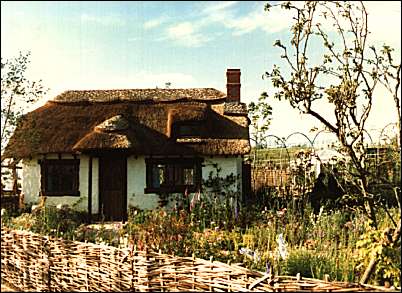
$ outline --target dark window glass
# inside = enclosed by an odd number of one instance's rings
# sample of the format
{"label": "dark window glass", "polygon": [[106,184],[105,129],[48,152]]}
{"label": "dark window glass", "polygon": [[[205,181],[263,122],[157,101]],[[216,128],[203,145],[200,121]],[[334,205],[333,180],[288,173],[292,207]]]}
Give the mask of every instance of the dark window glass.
{"label": "dark window glass", "polygon": [[71,159],[64,160],[45,160],[41,162],[42,192],[47,196],[79,195],[79,160]]}
{"label": "dark window glass", "polygon": [[177,124],[174,127],[174,136],[177,138],[198,137],[199,137],[201,133],[201,125],[197,123],[184,123],[182,122]]}

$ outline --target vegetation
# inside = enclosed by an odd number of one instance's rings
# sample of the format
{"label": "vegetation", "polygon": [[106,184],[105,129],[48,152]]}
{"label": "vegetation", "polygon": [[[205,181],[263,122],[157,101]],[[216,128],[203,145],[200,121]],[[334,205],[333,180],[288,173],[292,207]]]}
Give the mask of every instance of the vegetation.
{"label": "vegetation", "polygon": [[[400,83],[400,64],[396,64],[392,56],[393,49],[385,44],[380,51],[367,43],[368,31],[368,14],[362,1],[357,2],[319,1],[307,1],[300,5],[290,2],[272,5],[267,4],[265,8],[268,12],[272,6],[279,6],[283,9],[294,13],[294,22],[290,28],[290,40],[289,45],[278,39],[274,45],[282,50],[282,57],[290,74],[288,75],[276,64],[271,71],[267,71],[264,76],[270,79],[274,87],[278,89],[273,98],[287,100],[292,107],[320,122],[330,131],[335,134],[341,144],[344,152],[350,157],[349,165],[345,170],[345,180],[349,185],[350,195],[363,199],[364,209],[370,218],[373,225],[377,227],[377,221],[375,217],[376,197],[371,191],[371,175],[365,163],[367,158],[367,151],[364,144],[364,137],[365,125],[371,111],[377,87],[382,83],[391,93],[400,119],[399,89]],[[324,100],[333,113],[332,118],[321,110],[327,107],[316,106]],[[314,58],[314,52],[318,52],[323,56],[321,60]],[[264,93],[267,99],[268,94]]]}
{"label": "vegetation", "polygon": [[[302,212],[291,199],[280,208],[259,206],[249,207],[241,207],[236,217],[236,210],[225,201],[218,198],[212,204],[202,195],[191,211],[181,210],[177,211],[161,209],[149,211],[144,211],[134,207],[130,209],[128,221],[124,223],[89,225],[85,224],[85,214],[66,207],[46,207],[12,218],[3,215],[2,223],[15,229],[26,229],[34,232],[61,237],[72,240],[87,241],[120,247],[134,246],[139,250],[146,249],[181,256],[194,256],[206,259],[212,258],[223,262],[240,263],[249,268],[264,271],[269,267],[275,274],[292,275],[299,273],[304,277],[324,278],[325,273],[329,275],[331,280],[358,282],[366,267],[373,253],[377,253],[380,259],[372,280],[376,284],[383,285],[387,282],[400,287],[400,241],[393,245],[382,249],[379,240],[384,230],[392,225],[384,211],[378,212],[379,230],[374,229],[369,225],[367,216],[363,213],[346,210],[325,211],[324,206],[318,215],[314,214],[312,209],[307,203]],[[400,212],[396,209],[390,209],[395,221],[400,221]],[[285,241],[280,244],[280,236]]]}
{"label": "vegetation", "polygon": [[[24,54],[20,52],[19,56],[12,59],[1,60],[1,153],[2,153],[17,124],[26,110],[28,106],[34,103],[47,92],[43,86],[41,80],[37,81],[31,81],[27,79],[27,74],[28,66],[30,62],[29,58],[30,52]],[[27,134],[27,139],[33,139],[35,135]]]}
{"label": "vegetation", "polygon": [[[161,208],[149,212],[130,206],[127,223],[87,225],[85,214],[66,207],[41,206],[33,211],[21,211],[21,215],[13,217],[2,211],[2,224],[15,229],[23,229],[72,240],[87,241],[120,247],[134,246],[139,250],[150,250],[182,256],[193,256],[240,264],[252,269],[272,272],[277,275],[294,275],[298,273],[305,277],[323,278],[327,274],[331,280],[358,282],[369,272],[365,269],[374,263],[370,282],[379,285],[390,285],[400,287],[401,246],[400,229],[401,217],[399,200],[400,194],[400,158],[394,155],[400,151],[400,147],[388,146],[379,164],[371,163],[364,142],[364,126],[370,112],[376,86],[381,83],[392,93],[400,120],[399,87],[400,65],[394,64],[391,48],[384,46],[381,51],[367,45],[367,15],[363,3],[335,2],[307,2],[301,8],[289,2],[280,4],[282,8],[296,12],[295,24],[291,28],[290,48],[279,41],[274,44],[283,50],[283,58],[291,69],[291,77],[286,77],[277,66],[266,75],[278,90],[274,97],[287,100],[292,106],[322,122],[326,128],[336,134],[340,143],[350,159],[334,162],[335,180],[342,188],[342,195],[336,199],[336,204],[321,202],[318,211],[307,201],[296,201],[295,197],[283,198],[274,193],[250,205],[240,205],[238,194],[230,187],[240,179],[233,176],[219,177],[219,167],[204,183],[203,193],[190,195],[186,193],[178,197],[181,208],[170,210]],[[264,100],[266,93],[258,104],[249,105],[254,137],[258,147],[263,146],[272,108]],[[300,154],[300,148],[258,150],[259,157],[273,159]],[[313,64],[308,54],[312,39],[322,41],[324,58],[320,64]],[[332,42],[321,24],[316,22],[319,12],[323,19],[334,23],[340,42]],[[316,100],[326,100],[334,109],[334,120],[329,119],[315,108]],[[296,171],[305,174],[310,171],[308,164],[299,164]],[[336,84],[326,84],[326,80],[334,80],[333,76],[338,77]],[[306,179],[293,181],[295,185],[304,185]],[[295,55],[289,53],[288,48],[294,49]],[[351,25],[347,29],[342,27],[344,23]],[[396,203],[385,199],[396,198]]]}

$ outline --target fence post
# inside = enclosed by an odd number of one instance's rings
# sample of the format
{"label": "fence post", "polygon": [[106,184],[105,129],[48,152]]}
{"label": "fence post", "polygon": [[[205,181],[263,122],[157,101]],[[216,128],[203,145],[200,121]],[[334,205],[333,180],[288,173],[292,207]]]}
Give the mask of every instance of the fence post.
{"label": "fence post", "polygon": [[45,254],[46,252],[47,260],[47,278],[48,276],[47,284],[49,292],[52,292],[51,287],[51,271],[50,254],[50,247],[49,249],[48,244],[49,240],[47,236],[45,239],[44,245],[43,243]]}
{"label": "fence post", "polygon": [[213,265],[212,266],[213,262],[213,256],[210,256],[210,272],[211,270],[210,279],[210,289],[211,293],[213,291],[212,288],[212,281],[213,281],[212,277]]}

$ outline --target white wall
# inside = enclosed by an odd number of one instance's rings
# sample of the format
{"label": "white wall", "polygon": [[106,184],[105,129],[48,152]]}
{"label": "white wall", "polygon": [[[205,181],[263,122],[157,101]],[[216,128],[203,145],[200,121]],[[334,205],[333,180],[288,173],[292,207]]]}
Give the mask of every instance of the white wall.
{"label": "white wall", "polygon": [[[144,190],[146,186],[146,165],[144,156],[130,156],[127,160],[127,207],[131,205],[143,209],[153,209],[158,207],[159,196],[156,194],[145,194]],[[202,170],[202,176],[203,180],[207,180],[212,170],[214,178],[216,175],[215,163],[221,170],[219,176],[224,178],[232,173],[236,176],[239,175],[239,178],[234,186],[233,191],[241,190],[242,157],[231,157],[213,156],[204,159]],[[85,155],[79,155],[80,161],[79,185],[80,197],[70,196],[47,197],[46,204],[51,205],[65,204],[72,205],[80,199],[80,204],[76,207],[80,210],[87,210],[88,206],[88,179],[89,157]],[[40,184],[40,166],[38,163],[39,156],[31,160],[23,160],[23,168],[22,191],[25,197],[25,202],[35,204],[39,202]],[[92,213],[96,215],[99,211],[99,158],[93,158],[92,163]],[[58,159],[57,155],[48,155],[46,159]],[[173,207],[176,202],[172,201],[168,203],[168,207]],[[72,158],[72,156],[66,154],[61,157],[67,159]],[[174,198],[175,194],[170,196]]]}
{"label": "white wall", "polygon": [[217,164],[218,168],[221,168],[221,171],[219,173],[219,177],[224,178],[232,173],[234,176],[238,177],[235,184],[234,183],[232,187],[232,191],[237,191],[241,192],[242,164],[242,157],[225,157],[217,156],[210,158],[205,158],[203,165],[202,172],[202,176],[203,180],[207,180],[211,171],[213,177],[217,176],[217,171],[213,164]]}
{"label": "white wall", "polygon": [[[127,198],[128,196],[127,204],[143,209],[154,209],[158,207],[159,196],[156,194],[145,194],[144,190],[146,186],[146,171],[145,156],[130,156],[127,161],[127,172],[128,176],[127,181]],[[219,176],[224,178],[232,173],[236,176],[239,175],[239,180],[233,185],[233,191],[241,191],[242,159],[241,157],[230,157],[214,156],[213,158],[209,157],[204,159],[202,170],[202,179],[207,180],[211,170],[214,178],[216,175],[216,170],[212,164],[215,164],[222,169],[219,174]],[[175,205],[175,201],[169,201],[167,207],[171,208]],[[176,194],[171,194],[169,198],[175,198]]]}
{"label": "white wall", "polygon": [[[39,198],[41,182],[41,177],[40,166],[38,163],[39,157],[36,157],[30,160],[23,160],[22,164],[23,168],[22,175],[22,191],[24,195],[24,201],[27,203],[31,203],[35,204],[39,202],[40,198]],[[77,207],[80,210],[88,210],[88,179],[89,157],[84,155],[78,156],[80,159],[79,186],[80,196],[59,196],[55,197],[49,196],[46,199],[46,205],[54,205],[63,204],[72,205],[80,201]],[[98,188],[99,184],[98,173],[98,167],[99,163],[97,158],[93,158],[92,179],[92,213],[98,213]],[[62,159],[70,159],[74,156],[66,154],[62,154]],[[45,159],[57,159],[58,155],[47,155]]]}
{"label": "white wall", "polygon": [[136,157],[131,155],[127,160],[127,206],[131,205],[143,209],[155,209],[158,205],[159,196],[156,194],[145,194],[144,190],[146,186],[146,171],[145,156],[140,156]]}

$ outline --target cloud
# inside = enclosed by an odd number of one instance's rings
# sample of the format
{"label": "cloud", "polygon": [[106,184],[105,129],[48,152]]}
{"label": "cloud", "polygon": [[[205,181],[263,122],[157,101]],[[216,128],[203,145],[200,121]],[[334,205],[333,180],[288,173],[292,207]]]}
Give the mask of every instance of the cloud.
{"label": "cloud", "polygon": [[169,18],[166,16],[162,16],[160,17],[146,21],[144,24],[144,29],[152,29],[157,27],[166,22]]}
{"label": "cloud", "polygon": [[222,12],[238,3],[238,1],[222,1],[224,2],[213,3],[215,4],[210,4],[203,9],[203,13],[209,14],[210,13]]}
{"label": "cloud", "polygon": [[189,22],[183,22],[178,24],[173,25],[167,28],[166,32],[167,34],[166,38],[175,41],[177,44],[188,47],[198,47],[205,43],[211,39],[200,33],[200,27],[196,25]]}
{"label": "cloud", "polygon": [[123,26],[125,25],[125,21],[121,18],[117,16],[112,15],[106,16],[97,16],[84,13],[82,14],[81,15],[81,22],[91,23],[100,25],[105,26]]}
{"label": "cloud", "polygon": [[204,6],[196,16],[193,16],[193,21],[186,21],[174,24],[165,29],[166,35],[158,40],[166,40],[166,39],[174,41],[178,45],[189,47],[199,47],[214,39],[211,35],[207,36],[205,32],[202,31],[204,27],[210,26],[212,24],[218,22],[223,22],[228,17],[229,9],[237,4],[237,1],[228,1],[224,2],[218,2]]}
{"label": "cloud", "polygon": [[210,34],[207,36],[203,29],[214,24],[218,24],[231,31],[233,36],[239,36],[260,29],[266,32],[271,33],[278,32],[288,27],[292,17],[292,15],[283,11],[280,7],[273,7],[270,14],[264,11],[264,2],[258,2],[251,11],[245,14],[240,14],[237,1],[221,2],[205,5],[193,22],[185,22],[177,24],[168,28],[167,32],[171,39],[182,40],[181,44],[191,46],[199,46],[215,38]]}
{"label": "cloud", "polygon": [[265,3],[261,2],[258,2],[251,11],[245,14],[241,14],[235,9],[239,7],[236,6],[237,2],[233,1],[234,2],[226,2],[209,5],[202,10],[203,19],[199,22],[205,25],[213,23],[218,23],[231,30],[234,36],[239,36],[260,29],[269,33],[280,31],[288,27],[292,16],[284,12],[278,7],[273,7],[270,13],[265,12],[263,8]]}

